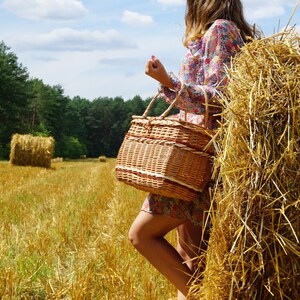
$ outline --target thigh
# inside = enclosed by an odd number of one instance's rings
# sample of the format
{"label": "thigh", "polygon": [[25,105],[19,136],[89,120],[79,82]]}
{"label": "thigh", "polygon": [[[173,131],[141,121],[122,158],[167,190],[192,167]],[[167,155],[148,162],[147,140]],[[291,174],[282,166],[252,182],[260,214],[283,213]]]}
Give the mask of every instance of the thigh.
{"label": "thigh", "polygon": [[207,246],[208,236],[208,230],[204,230],[202,225],[196,225],[189,221],[188,221],[178,226],[177,230],[178,236],[178,248],[182,251],[184,252],[185,256],[189,259],[191,259],[199,255],[202,251],[206,250]]}
{"label": "thigh", "polygon": [[140,211],[140,212],[132,224],[130,230],[130,234],[143,239],[149,238],[162,237],[166,235],[167,233],[181,225],[184,221],[180,219],[174,218],[168,216],[152,214],[144,211]]}

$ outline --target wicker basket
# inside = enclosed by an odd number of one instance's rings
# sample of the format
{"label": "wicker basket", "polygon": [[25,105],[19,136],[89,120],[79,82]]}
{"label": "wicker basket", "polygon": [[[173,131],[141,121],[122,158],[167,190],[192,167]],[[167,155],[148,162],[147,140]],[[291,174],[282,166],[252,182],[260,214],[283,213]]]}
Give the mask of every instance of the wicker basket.
{"label": "wicker basket", "polygon": [[[158,95],[156,95],[150,103],[143,116],[134,116],[131,122],[131,126],[119,150],[116,163],[116,176],[118,180],[142,190],[165,196],[191,201],[196,199],[206,186],[211,177],[212,159],[213,150],[211,145],[208,145],[214,132],[203,127],[180,120],[174,118],[166,117],[175,104],[177,99],[175,99],[166,111],[159,117],[148,117],[148,113],[152,106]],[[206,123],[208,118],[208,109],[206,109],[206,115],[205,117]]]}

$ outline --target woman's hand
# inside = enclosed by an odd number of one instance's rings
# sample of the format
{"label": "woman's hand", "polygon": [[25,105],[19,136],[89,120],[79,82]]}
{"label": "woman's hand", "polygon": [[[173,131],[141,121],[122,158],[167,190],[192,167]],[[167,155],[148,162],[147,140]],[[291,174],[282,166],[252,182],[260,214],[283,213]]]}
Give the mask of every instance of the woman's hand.
{"label": "woman's hand", "polygon": [[151,77],[158,81],[163,85],[169,88],[173,89],[175,87],[174,86],[171,80],[162,63],[153,55],[152,55],[151,59],[146,62],[145,70],[145,74],[146,74]]}

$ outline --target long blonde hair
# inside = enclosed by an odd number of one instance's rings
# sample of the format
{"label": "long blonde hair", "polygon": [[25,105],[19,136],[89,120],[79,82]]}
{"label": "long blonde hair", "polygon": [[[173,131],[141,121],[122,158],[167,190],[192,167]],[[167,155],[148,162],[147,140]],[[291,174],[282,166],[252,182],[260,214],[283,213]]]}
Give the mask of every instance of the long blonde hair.
{"label": "long blonde hair", "polygon": [[184,37],[184,45],[187,46],[189,42],[195,39],[202,37],[214,21],[218,19],[224,19],[229,20],[235,23],[240,31],[242,37],[245,42],[250,38],[253,38],[255,34],[255,30],[253,26],[250,26],[247,22],[244,17],[243,8],[242,4],[240,0],[187,0],[186,11],[185,17],[186,29]]}

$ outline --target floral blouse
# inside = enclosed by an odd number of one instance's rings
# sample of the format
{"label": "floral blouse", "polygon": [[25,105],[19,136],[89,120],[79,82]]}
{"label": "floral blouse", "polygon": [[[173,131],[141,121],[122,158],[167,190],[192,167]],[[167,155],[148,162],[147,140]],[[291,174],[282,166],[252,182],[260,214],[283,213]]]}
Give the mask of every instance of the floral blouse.
{"label": "floral blouse", "polygon": [[209,128],[217,128],[217,123],[215,115],[219,111],[217,98],[222,89],[228,82],[225,69],[230,63],[232,58],[243,44],[243,41],[236,26],[233,22],[222,19],[217,19],[211,26],[201,39],[195,40],[189,44],[187,52],[182,61],[178,77],[171,72],[169,74],[174,86],[173,90],[163,86],[159,88],[160,95],[166,102],[170,103],[176,96],[181,89],[176,105],[180,110],[179,119],[184,119],[184,111],[186,111],[186,121],[194,123],[204,126],[205,102],[205,91],[207,96],[209,107],[209,116],[207,126]]}

